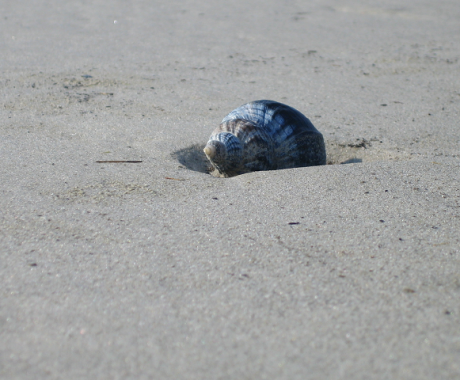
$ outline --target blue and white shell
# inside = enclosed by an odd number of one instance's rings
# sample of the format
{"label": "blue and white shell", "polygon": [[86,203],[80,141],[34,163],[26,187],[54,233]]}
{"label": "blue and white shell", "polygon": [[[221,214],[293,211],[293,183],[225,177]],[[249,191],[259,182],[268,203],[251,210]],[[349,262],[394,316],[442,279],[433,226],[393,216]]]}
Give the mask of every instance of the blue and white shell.
{"label": "blue and white shell", "polygon": [[223,176],[231,176],[252,171],[273,170],[326,164],[326,154],[323,136],[304,115],[292,107],[271,100],[261,100],[248,103],[230,112],[213,132],[204,150],[207,157],[215,169]]}

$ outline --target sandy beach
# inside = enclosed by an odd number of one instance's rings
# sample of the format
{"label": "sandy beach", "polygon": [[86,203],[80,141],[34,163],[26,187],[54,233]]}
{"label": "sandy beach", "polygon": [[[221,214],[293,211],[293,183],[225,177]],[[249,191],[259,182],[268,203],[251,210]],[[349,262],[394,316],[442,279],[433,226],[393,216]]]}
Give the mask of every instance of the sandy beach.
{"label": "sandy beach", "polygon": [[[0,379],[10,379],[460,379],[460,3],[449,1],[337,1],[168,1],[28,1],[0,3],[0,353]],[[229,112],[246,102],[271,98],[304,112],[325,138],[329,165],[243,174],[228,179],[211,176],[202,150],[213,130]]]}

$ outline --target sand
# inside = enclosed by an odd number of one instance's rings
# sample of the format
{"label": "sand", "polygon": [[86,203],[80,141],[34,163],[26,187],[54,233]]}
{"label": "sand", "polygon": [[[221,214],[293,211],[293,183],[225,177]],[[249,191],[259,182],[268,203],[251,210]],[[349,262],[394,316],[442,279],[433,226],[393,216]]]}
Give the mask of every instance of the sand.
{"label": "sand", "polygon": [[[225,2],[84,1],[28,1],[0,3],[0,161],[0,378],[8,379],[458,379],[460,375],[460,117],[460,3],[448,1],[353,1],[345,5],[339,1],[283,2],[254,0]],[[284,102],[306,114],[326,139],[329,165],[245,174],[231,178],[215,178],[207,173],[207,164],[201,151],[213,129],[229,111],[257,98]],[[97,161],[141,161],[127,163]]]}

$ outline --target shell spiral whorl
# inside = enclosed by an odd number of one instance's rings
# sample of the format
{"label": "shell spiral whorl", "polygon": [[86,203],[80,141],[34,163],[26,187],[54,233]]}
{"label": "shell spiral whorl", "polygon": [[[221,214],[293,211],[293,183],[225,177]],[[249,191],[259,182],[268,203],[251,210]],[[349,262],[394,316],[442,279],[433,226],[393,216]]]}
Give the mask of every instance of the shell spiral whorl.
{"label": "shell spiral whorl", "polygon": [[231,176],[252,171],[271,170],[318,165],[323,165],[327,162],[323,136],[303,114],[291,107],[274,101],[264,100],[258,100],[244,105],[229,113],[212,133],[204,151],[207,157],[215,169],[223,176]]}
{"label": "shell spiral whorl", "polygon": [[212,162],[214,166],[220,173],[224,173],[234,167],[238,166],[242,159],[243,146],[239,138],[233,134],[228,132],[221,132],[216,135],[214,139],[210,140],[204,149],[204,151],[207,156]]}

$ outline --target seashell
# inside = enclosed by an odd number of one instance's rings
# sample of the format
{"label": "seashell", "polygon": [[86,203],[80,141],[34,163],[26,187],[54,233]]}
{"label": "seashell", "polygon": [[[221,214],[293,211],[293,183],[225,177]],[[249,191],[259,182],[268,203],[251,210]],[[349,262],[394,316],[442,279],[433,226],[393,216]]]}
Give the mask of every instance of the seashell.
{"label": "seashell", "polygon": [[212,133],[204,151],[208,159],[221,176],[227,177],[252,171],[273,170],[326,164],[326,154],[323,136],[304,115],[292,107],[271,100],[260,100],[245,104],[231,112],[223,119],[221,124]]}

